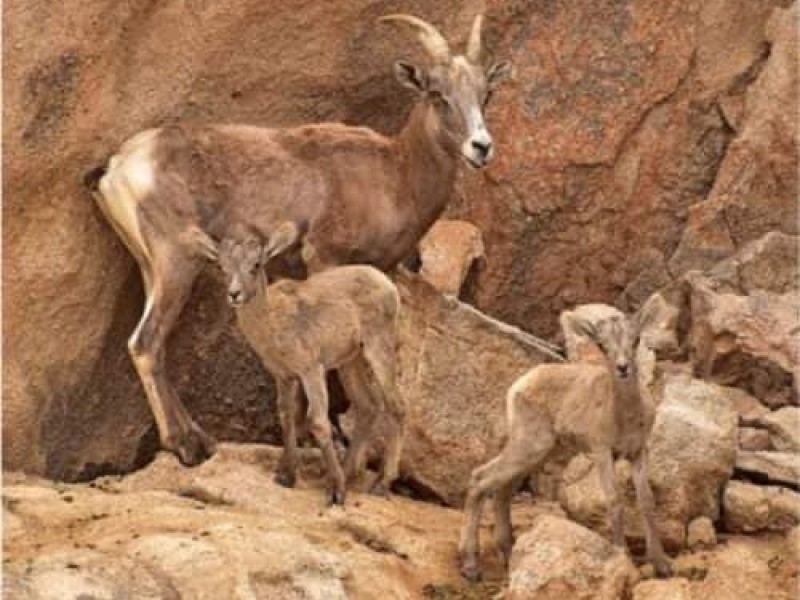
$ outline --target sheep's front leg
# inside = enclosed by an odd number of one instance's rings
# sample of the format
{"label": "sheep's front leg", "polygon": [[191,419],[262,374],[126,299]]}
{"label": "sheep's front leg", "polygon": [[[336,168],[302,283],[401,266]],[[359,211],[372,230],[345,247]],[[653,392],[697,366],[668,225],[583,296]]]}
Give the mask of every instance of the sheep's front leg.
{"label": "sheep's front leg", "polygon": [[668,577],[672,575],[672,570],[658,535],[655,523],[655,504],[647,473],[647,453],[643,451],[633,465],[633,479],[636,491],[638,505],[643,519],[648,560],[653,564],[657,574],[661,577]]}
{"label": "sheep's front leg", "polygon": [[610,449],[600,449],[594,453],[594,462],[599,471],[601,483],[609,505],[609,512],[612,528],[613,543],[619,547],[625,548],[625,541],[623,523],[623,508],[621,500],[617,492],[615,471],[613,455]]}
{"label": "sheep's front leg", "polygon": [[329,504],[338,504],[343,505],[345,501],[346,491],[344,476],[335,451],[328,414],[328,397],[324,370],[321,365],[301,376],[302,382],[308,401],[309,428],[323,455],[328,473],[329,481]]}
{"label": "sheep's front leg", "polygon": [[283,450],[275,477],[276,482],[285,487],[294,487],[296,483],[297,455],[297,416],[300,408],[299,385],[296,379],[283,380],[279,378],[276,382],[277,388],[277,402],[281,421],[283,445]]}

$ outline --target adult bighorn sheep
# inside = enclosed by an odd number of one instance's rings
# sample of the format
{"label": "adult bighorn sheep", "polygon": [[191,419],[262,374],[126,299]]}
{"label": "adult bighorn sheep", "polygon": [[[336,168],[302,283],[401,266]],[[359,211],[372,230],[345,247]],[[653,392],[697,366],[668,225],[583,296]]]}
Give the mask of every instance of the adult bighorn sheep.
{"label": "adult bighorn sheep", "polygon": [[602,364],[546,364],[535,367],[512,384],[507,395],[508,440],[498,457],[473,471],[465,504],[465,519],[459,549],[462,575],[471,580],[479,579],[479,528],[482,506],[488,494],[494,494],[495,521],[494,532],[496,545],[508,563],[512,546],[510,505],[515,483],[540,467],[555,449],[588,451],[594,458],[609,505],[614,544],[625,547],[621,500],[616,491],[614,463],[615,455],[633,460],[633,478],[639,507],[643,517],[648,557],[659,575],[668,576],[670,568],[655,527],[653,495],[647,477],[646,442],[653,424],[655,408],[648,393],[644,393],[641,384],[650,373],[638,373],[654,365],[653,348],[670,346],[672,341],[665,341],[672,317],[660,296],[654,296],[643,308],[634,322],[612,306],[591,303],[561,314],[561,323],[572,360],[576,337],[588,338],[603,352]]}
{"label": "adult bighorn sheep", "polygon": [[[266,245],[257,235],[249,234],[223,239],[219,246],[218,261],[227,278],[229,302],[235,307],[239,328],[276,381],[284,444],[284,449],[275,480],[289,487],[294,487],[297,464],[296,426],[298,422],[307,426],[322,452],[329,478],[328,503],[344,504],[347,483],[356,479],[363,473],[365,451],[377,419],[385,415],[387,436],[381,476],[372,488],[372,492],[385,494],[397,476],[404,432],[405,405],[396,385],[395,371],[396,335],[400,298],[396,287],[384,273],[368,265],[351,265],[332,268],[312,275],[304,281],[285,279],[269,283],[264,267],[274,257],[298,241],[299,232],[294,224],[286,223],[278,227]],[[355,431],[348,450],[343,474],[334,448],[328,416],[328,397],[325,380],[325,372],[337,368],[355,414]],[[300,385],[308,398],[307,411],[301,411]]]}
{"label": "adult bighorn sheep", "polygon": [[213,450],[213,442],[195,423],[171,387],[165,372],[165,342],[189,296],[192,284],[202,268],[204,252],[193,233],[198,230],[220,240],[234,223],[247,223],[268,238],[275,225],[287,221],[296,222],[313,252],[297,257],[311,273],[332,265],[362,263],[389,270],[413,251],[415,245],[443,211],[453,189],[459,159],[482,169],[495,153],[482,113],[492,90],[511,73],[509,62],[497,63],[485,70],[481,64],[481,14],[474,20],[465,55],[453,56],[443,35],[427,22],[409,15],[389,15],[380,20],[412,25],[433,62],[428,70],[400,60],[393,67],[400,83],[418,93],[418,101],[399,134],[390,138],[365,128],[328,123],[281,129],[234,125],[179,125],[144,131],[130,138],[110,160],[105,171],[97,169],[86,177],[89,187],[99,184],[98,204],[137,261],[143,277],[146,296],[144,312],[127,344],[158,427],[161,444],[189,466],[203,461]]}

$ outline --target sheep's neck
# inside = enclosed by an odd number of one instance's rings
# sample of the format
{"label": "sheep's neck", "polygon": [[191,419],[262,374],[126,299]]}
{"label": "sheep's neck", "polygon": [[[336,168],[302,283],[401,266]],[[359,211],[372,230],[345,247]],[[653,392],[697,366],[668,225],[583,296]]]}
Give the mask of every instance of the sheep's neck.
{"label": "sheep's neck", "polygon": [[399,176],[398,197],[401,203],[407,200],[412,203],[416,213],[417,225],[420,232],[425,232],[443,212],[452,194],[454,186],[458,157],[453,151],[448,149],[438,116],[432,108],[421,101],[413,109],[404,128],[397,136],[397,143],[402,157]]}

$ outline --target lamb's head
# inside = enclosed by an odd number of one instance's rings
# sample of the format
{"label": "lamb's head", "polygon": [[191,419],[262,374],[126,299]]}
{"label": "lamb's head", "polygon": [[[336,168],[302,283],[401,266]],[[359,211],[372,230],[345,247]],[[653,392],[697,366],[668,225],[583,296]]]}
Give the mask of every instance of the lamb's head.
{"label": "lamb's head", "polygon": [[258,280],[262,265],[263,247],[262,241],[256,235],[249,235],[243,238],[226,238],[221,242],[218,252],[218,260],[226,279],[228,302],[233,306],[240,306],[246,303],[257,293],[259,284]]}
{"label": "lamb's head", "polygon": [[494,89],[511,74],[511,64],[507,61],[494,64],[485,70],[481,62],[481,37],[482,15],[477,16],[473,24],[465,55],[452,56],[447,41],[435,27],[416,17],[398,14],[383,17],[379,20],[405,22],[417,29],[420,40],[433,60],[433,66],[426,70],[405,61],[396,61],[395,74],[401,84],[417,92],[430,111],[429,126],[434,127],[444,149],[454,155],[460,154],[473,168],[481,168],[487,165],[494,155],[492,138],[486,126],[484,112]]}
{"label": "lamb's head", "polygon": [[616,376],[624,380],[636,373],[635,351],[638,344],[638,328],[636,323],[616,308],[602,304],[588,304],[579,306],[572,311],[563,312],[560,319],[568,348],[574,343],[575,336],[583,336],[589,339],[601,350],[609,367]]}
{"label": "lamb's head", "polygon": [[228,300],[231,305],[239,306],[247,302],[258,293],[260,285],[266,285],[267,278],[263,268],[270,259],[297,243],[300,237],[300,230],[294,222],[283,222],[270,236],[265,244],[259,236],[251,233],[236,237],[224,238],[218,248],[216,257],[226,277]]}

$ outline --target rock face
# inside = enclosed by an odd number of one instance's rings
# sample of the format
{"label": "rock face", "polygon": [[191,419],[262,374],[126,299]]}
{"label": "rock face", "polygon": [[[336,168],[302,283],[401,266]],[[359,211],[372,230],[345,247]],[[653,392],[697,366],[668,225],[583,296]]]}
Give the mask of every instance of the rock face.
{"label": "rock face", "polygon": [[740,533],[752,533],[762,531],[788,531],[800,523],[800,494],[785,488],[770,486],[758,486],[740,481],[731,481],[726,487],[723,497],[723,513],[725,526],[728,531]]}
{"label": "rock face", "polygon": [[776,411],[764,415],[756,421],[757,424],[764,427],[769,433],[772,447],[779,451],[800,452],[800,408],[796,407],[785,407]]}
{"label": "rock face", "polygon": [[[558,311],[583,301],[618,301],[625,308],[634,308],[654,290],[693,268],[706,268],[769,231],[796,234],[796,84],[795,3],[779,0],[671,4],[649,0],[583,3],[557,2],[467,1],[455,7],[430,0],[419,0],[399,7],[429,19],[461,45],[476,11],[486,7],[486,46],[495,58],[511,56],[517,67],[516,82],[498,92],[487,110],[498,158],[484,173],[464,173],[450,213],[483,229],[487,261],[465,293],[483,311],[545,336],[555,331]],[[9,31],[6,56],[4,220],[4,466],[71,479],[141,466],[156,451],[151,418],[124,345],[142,310],[141,285],[131,259],[81,186],[80,179],[136,131],[181,120],[245,122],[260,125],[286,125],[309,121],[340,120],[397,132],[412,99],[398,92],[390,63],[400,56],[423,57],[412,35],[374,26],[374,19],[388,10],[383,2],[362,0],[299,6],[230,2],[143,5],[92,1],[69,7],[43,0],[8,5]],[[196,420],[219,439],[261,441],[278,439],[269,379],[230,326],[230,317],[213,276],[203,276],[169,346],[169,374]]]}
{"label": "rock face", "polygon": [[518,73],[516,84],[501,92],[490,112],[497,129],[498,160],[481,181],[468,182],[464,206],[456,212],[482,227],[487,247],[487,267],[480,272],[476,295],[479,308],[543,335],[555,332],[557,312],[581,301],[614,301],[634,309],[648,295],[690,269],[707,269],[745,244],[773,230],[796,235],[797,125],[793,118],[797,95],[795,3],[731,0],[675,6],[653,1],[574,3],[564,1],[512,4],[493,0],[489,8],[508,16],[509,27],[497,24],[494,36],[509,44]]}
{"label": "rock face", "polygon": [[632,586],[638,579],[638,572],[624,552],[593,532],[573,522],[553,516],[545,515],[536,519],[531,529],[520,537],[514,545],[510,562],[508,600],[555,600],[567,597],[579,600],[615,600],[629,594]]}

